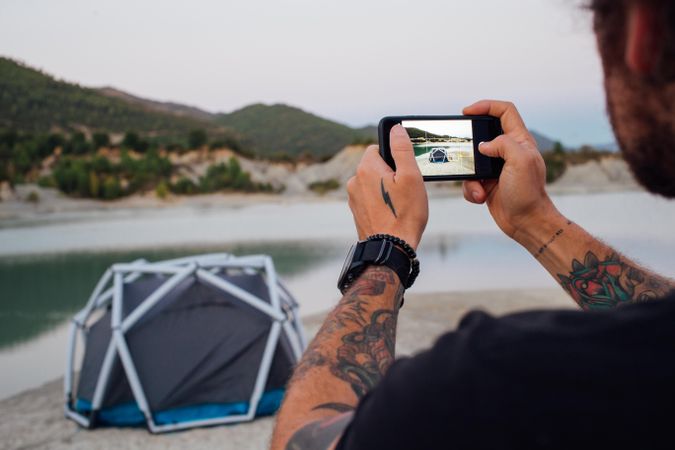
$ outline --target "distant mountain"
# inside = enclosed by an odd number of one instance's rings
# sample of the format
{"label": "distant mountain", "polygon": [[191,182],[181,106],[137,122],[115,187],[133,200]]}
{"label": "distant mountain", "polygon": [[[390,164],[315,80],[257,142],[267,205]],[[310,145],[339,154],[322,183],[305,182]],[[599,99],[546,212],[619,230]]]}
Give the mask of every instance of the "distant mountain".
{"label": "distant mountain", "polygon": [[183,117],[187,117],[202,121],[212,121],[216,115],[198,108],[177,103],[171,102],[161,102],[138,97],[123,91],[117,89],[113,87],[104,87],[95,89],[102,94],[114,98],[118,98],[130,103],[145,107],[146,109],[164,113],[168,113]]}
{"label": "distant mountain", "polygon": [[548,151],[553,149],[556,141],[544,135],[530,129],[530,132],[534,138],[537,144],[537,146],[540,152]]}
{"label": "distant mountain", "polygon": [[[93,89],[62,81],[11,59],[0,57],[0,128],[12,128],[22,131],[42,133],[57,130],[68,132],[85,129],[120,133],[128,131],[136,131],[149,136],[185,137],[192,130],[202,129],[212,136],[226,135],[243,142],[246,151],[262,158],[281,157],[293,159],[305,154],[320,159],[331,156],[351,143],[377,139],[377,128],[374,124],[357,129],[312,114],[295,107],[281,104],[270,105],[254,104],[230,113],[214,114],[191,106],[170,102],[161,102],[136,96],[111,87]],[[532,131],[541,151],[551,149],[555,141]]]}
{"label": "distant mountain", "polygon": [[273,156],[286,155],[292,157],[296,157],[304,154],[317,156],[322,158],[334,155],[341,149],[357,140],[364,137],[363,133],[347,126],[312,114],[295,107],[281,104],[270,105],[260,104],[254,104],[228,114],[220,114],[216,120],[220,124],[235,130],[249,139],[253,147],[254,153],[265,156]]}
{"label": "distant mountain", "polygon": [[7,58],[0,57],[0,127],[35,132],[45,132],[57,129],[68,131],[84,128],[114,132],[122,132],[130,130],[152,134],[181,134],[197,128],[212,127],[210,123],[190,117],[181,117],[175,114],[151,109],[123,98],[116,98],[101,94],[98,90],[82,87],[78,85],[57,80],[51,76]]}

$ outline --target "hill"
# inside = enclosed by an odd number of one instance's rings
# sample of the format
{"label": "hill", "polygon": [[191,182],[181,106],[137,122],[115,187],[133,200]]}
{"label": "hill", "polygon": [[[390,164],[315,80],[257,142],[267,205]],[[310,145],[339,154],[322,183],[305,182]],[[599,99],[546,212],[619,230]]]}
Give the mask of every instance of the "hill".
{"label": "hill", "polygon": [[80,130],[83,128],[113,132],[124,132],[130,130],[151,134],[184,134],[193,129],[213,127],[211,123],[191,117],[181,117],[176,114],[154,110],[121,98],[115,98],[102,94],[96,90],[57,80],[51,76],[7,58],[0,58],[0,128],[11,128],[21,131],[42,133],[56,129],[66,131]]}
{"label": "hill", "polygon": [[[214,142],[238,142],[238,149],[256,157],[294,160],[301,156],[322,159],[330,157],[346,146],[355,142],[367,143],[378,139],[376,126],[353,128],[312,114],[295,107],[281,104],[270,105],[254,104],[230,113],[214,114],[194,107],[171,102],[160,102],[132,95],[111,87],[93,89],[62,81],[11,59],[0,57],[0,129],[13,129],[24,132],[43,133],[59,130],[67,133],[86,130],[119,133],[134,131],[153,137],[171,137],[163,142],[182,140],[193,130],[205,130]],[[552,149],[554,141],[533,131],[541,151]]]}
{"label": "hill", "polygon": [[220,124],[233,129],[242,135],[247,137],[255,154],[270,157],[286,156],[293,158],[304,155],[312,155],[322,158],[330,157],[346,146],[352,143],[356,140],[364,138],[364,133],[333,121],[319,117],[295,107],[281,104],[270,105],[260,104],[254,104],[228,114],[220,114],[216,120]]}

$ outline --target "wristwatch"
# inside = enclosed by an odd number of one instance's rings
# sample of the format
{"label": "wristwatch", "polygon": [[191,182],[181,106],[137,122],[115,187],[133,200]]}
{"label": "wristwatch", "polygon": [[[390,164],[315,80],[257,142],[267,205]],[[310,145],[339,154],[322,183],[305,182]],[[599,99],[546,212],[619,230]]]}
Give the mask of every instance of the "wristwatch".
{"label": "wristwatch", "polygon": [[343,294],[364,271],[369,265],[382,265],[391,268],[398,276],[402,284],[406,286],[411,273],[412,262],[406,253],[394,245],[391,241],[383,239],[369,240],[360,241],[351,247],[344,264],[338,280],[338,288]]}

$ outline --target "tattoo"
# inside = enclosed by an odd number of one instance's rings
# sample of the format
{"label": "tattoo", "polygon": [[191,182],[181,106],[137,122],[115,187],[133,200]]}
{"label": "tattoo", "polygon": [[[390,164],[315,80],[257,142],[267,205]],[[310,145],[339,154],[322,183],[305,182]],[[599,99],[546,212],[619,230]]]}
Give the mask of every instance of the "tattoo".
{"label": "tattoo", "polygon": [[[539,258],[545,251],[559,236],[563,234],[564,230],[563,228],[558,229],[549,240],[541,246],[535,255],[535,258]],[[568,226],[572,224],[572,222],[568,220],[566,224]]]}
{"label": "tattoo", "polygon": [[[325,366],[329,363],[326,353],[322,348],[325,341],[337,331],[344,329],[351,323],[361,327],[367,324],[365,307],[369,301],[363,297],[383,295],[387,285],[395,284],[396,280],[391,269],[379,266],[373,266],[357,280],[347,292],[336,308],[327,318],[314,340],[310,344],[293,374],[292,381],[303,378],[308,371],[316,367]],[[396,305],[400,298],[397,292]]]}
{"label": "tattoo", "polygon": [[324,403],[316,406],[311,410],[328,409],[333,410],[341,413],[353,411],[355,408],[354,406],[343,403],[333,402],[328,403]]}
{"label": "tattoo", "polygon": [[349,383],[357,398],[361,398],[367,392],[376,385],[394,360],[396,320],[396,314],[394,310],[380,309],[372,314],[370,323],[361,330],[350,333],[342,337],[343,345],[337,349],[337,364],[331,367],[331,372],[337,377]]}
{"label": "tattoo", "polygon": [[574,258],[572,265],[572,270],[568,275],[558,274],[562,286],[583,309],[608,309],[631,303],[646,301],[664,296],[673,288],[668,284],[654,276],[622,261],[619,255],[614,253],[610,254],[604,261],[600,261],[594,253],[590,251],[586,254],[583,264]]}
{"label": "tattoo", "polygon": [[381,178],[381,191],[382,197],[385,203],[391,210],[395,218],[397,218],[397,214],[394,206],[388,191],[386,191],[384,185],[383,178]]}
{"label": "tattoo", "polygon": [[352,413],[346,413],[321,421],[314,421],[304,426],[295,432],[286,445],[286,450],[327,449],[342,433],[349,423],[352,417]]}

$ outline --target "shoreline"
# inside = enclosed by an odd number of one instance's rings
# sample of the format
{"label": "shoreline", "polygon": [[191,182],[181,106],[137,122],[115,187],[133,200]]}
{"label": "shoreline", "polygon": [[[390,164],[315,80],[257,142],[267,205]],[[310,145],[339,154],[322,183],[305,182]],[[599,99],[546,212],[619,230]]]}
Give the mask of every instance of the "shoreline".
{"label": "shoreline", "polygon": [[[63,386],[59,378],[36,388],[27,390],[0,401],[0,449],[30,448],[35,449],[80,449],[117,447],[131,449],[158,449],[167,450],[189,448],[205,448],[258,449],[267,447],[273,426],[273,417],[261,418],[244,424],[195,429],[182,432],[159,435],[152,435],[143,428],[103,428],[92,431],[82,429],[63,417]],[[406,297],[406,303],[399,316],[397,350],[397,357],[408,356],[432,345],[436,338],[445,332],[454,329],[461,318],[470,310],[481,309],[497,316],[530,309],[575,308],[572,300],[560,289],[512,289],[463,292],[446,292],[427,294],[411,294]],[[317,332],[325,316],[325,311],[302,319],[309,337]]]}

